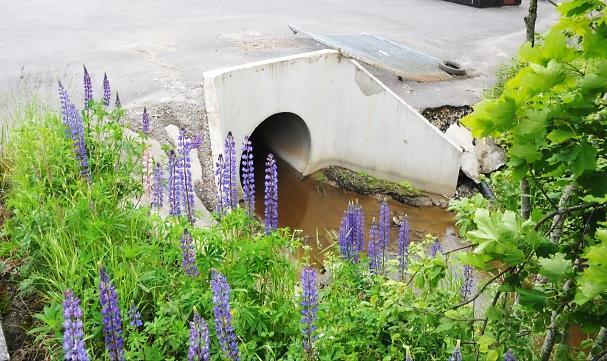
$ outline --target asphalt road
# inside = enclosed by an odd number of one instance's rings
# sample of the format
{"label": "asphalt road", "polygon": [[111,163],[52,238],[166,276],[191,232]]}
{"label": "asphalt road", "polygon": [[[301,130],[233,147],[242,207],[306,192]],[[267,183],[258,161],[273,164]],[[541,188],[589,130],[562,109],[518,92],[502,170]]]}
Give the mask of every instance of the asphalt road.
{"label": "asphalt road", "polygon": [[[93,75],[93,84],[100,95],[103,72],[107,72],[113,88],[119,90],[124,105],[138,107],[144,104],[172,101],[200,102],[202,73],[206,70],[285,55],[321,49],[320,45],[309,39],[293,35],[286,24],[295,24],[310,31],[332,33],[355,32],[371,32],[439,57],[455,60],[480,72],[480,76],[470,80],[425,84],[398,81],[391,75],[379,74],[391,87],[417,108],[445,104],[468,104],[477,101],[483,88],[490,86],[494,80],[492,74],[498,65],[513,55],[525,38],[523,18],[527,11],[527,2],[521,6],[487,9],[478,9],[437,0],[308,0],[304,1],[264,0],[209,0],[205,1],[115,0],[96,1],[80,0],[23,0],[0,2],[0,112],[10,111],[15,105],[36,95],[43,99],[50,97],[49,89],[55,90],[54,82],[59,78],[73,88],[80,88],[83,63]],[[544,30],[558,18],[554,6],[540,0],[538,30]]]}

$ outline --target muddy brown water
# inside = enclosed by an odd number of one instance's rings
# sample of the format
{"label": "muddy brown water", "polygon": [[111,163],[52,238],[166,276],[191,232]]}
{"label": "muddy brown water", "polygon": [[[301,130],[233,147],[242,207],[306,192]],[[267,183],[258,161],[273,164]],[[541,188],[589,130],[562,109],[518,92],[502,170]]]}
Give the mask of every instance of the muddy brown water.
{"label": "muddy brown water", "polygon": [[[327,251],[336,249],[331,246],[335,243],[337,233],[343,213],[350,201],[357,201],[361,204],[364,212],[367,233],[373,217],[379,219],[379,209],[380,201],[376,198],[345,190],[324,181],[322,171],[303,178],[298,172],[283,161],[278,160],[279,215],[278,219],[279,227],[288,227],[294,230],[300,230],[306,244],[310,246],[310,262],[319,265]],[[431,234],[442,240],[447,232],[454,229],[454,215],[443,208],[437,207],[424,207],[420,208],[406,205],[389,199],[390,217],[407,215],[411,226],[411,240],[418,240],[426,234]],[[256,211],[259,217],[263,218],[264,200],[263,201],[264,183],[263,168],[258,166],[256,172]],[[391,231],[391,249],[395,251],[398,235],[398,227],[392,222]],[[256,159],[255,165],[263,164],[262,159]],[[299,256],[303,256],[304,251],[299,249]]]}

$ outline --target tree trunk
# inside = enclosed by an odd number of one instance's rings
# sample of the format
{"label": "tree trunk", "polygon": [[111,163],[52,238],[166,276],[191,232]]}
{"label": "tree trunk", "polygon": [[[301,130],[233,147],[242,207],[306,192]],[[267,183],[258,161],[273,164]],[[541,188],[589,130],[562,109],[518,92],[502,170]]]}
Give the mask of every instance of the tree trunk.
{"label": "tree trunk", "polygon": [[603,351],[604,351],[607,345],[607,328],[605,327],[601,327],[601,328],[595,339],[595,341],[587,358],[587,361],[591,361],[594,360],[595,356],[599,354]]}
{"label": "tree trunk", "polygon": [[[546,333],[545,339],[542,347],[541,352],[540,361],[549,361],[553,350],[556,339],[557,333],[557,325],[558,317],[559,313],[565,304],[562,304],[559,308],[552,311],[551,317],[551,321]],[[567,280],[563,288],[563,293],[565,294],[569,291],[571,287],[573,282],[571,280]]]}
{"label": "tree trunk", "polygon": [[530,217],[531,209],[529,182],[527,178],[525,178],[520,181],[521,203],[521,218],[527,221]]}
{"label": "tree trunk", "polygon": [[524,19],[526,26],[526,40],[531,43],[532,48],[534,46],[535,38],[535,27],[537,16],[537,8],[538,0],[530,0],[529,9],[529,13]]}
{"label": "tree trunk", "polygon": [[532,47],[535,46],[535,22],[537,19],[537,0],[529,0],[529,13],[525,18],[525,25],[527,29],[527,41],[530,42]]}
{"label": "tree trunk", "polygon": [[[549,238],[552,243],[557,244],[559,243],[562,234],[562,230],[564,222],[567,216],[566,212],[563,212],[556,215],[553,220],[550,230],[550,234]],[[558,206],[558,210],[562,211],[569,206],[571,198],[573,194],[577,187],[575,183],[570,183],[564,187],[563,192],[560,198]]]}

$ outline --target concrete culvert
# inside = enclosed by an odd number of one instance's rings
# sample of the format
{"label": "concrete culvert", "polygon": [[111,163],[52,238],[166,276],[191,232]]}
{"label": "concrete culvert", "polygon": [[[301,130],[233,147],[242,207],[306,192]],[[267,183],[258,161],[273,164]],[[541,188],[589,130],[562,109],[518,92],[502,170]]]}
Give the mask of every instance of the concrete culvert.
{"label": "concrete culvert", "polygon": [[[259,124],[253,132],[250,137],[254,149],[254,153],[259,150],[265,153],[269,152],[273,152],[276,157],[283,160],[292,167],[300,171],[304,169],[308,162],[310,150],[311,137],[310,132],[303,119],[294,113],[287,112],[283,112],[272,115]],[[265,159],[266,154],[262,155]]]}

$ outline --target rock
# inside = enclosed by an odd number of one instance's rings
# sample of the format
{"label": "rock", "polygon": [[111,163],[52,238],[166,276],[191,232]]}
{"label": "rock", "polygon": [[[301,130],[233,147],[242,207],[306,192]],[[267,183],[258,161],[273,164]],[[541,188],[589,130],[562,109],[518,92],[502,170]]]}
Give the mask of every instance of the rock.
{"label": "rock", "polygon": [[461,170],[465,175],[476,183],[480,183],[480,165],[476,156],[474,152],[464,151],[462,155],[461,164]]}
{"label": "rock", "polygon": [[503,166],[507,161],[507,157],[506,152],[490,138],[486,137],[477,140],[475,146],[475,153],[480,166],[480,173],[487,174],[496,170]]}
{"label": "rock", "polygon": [[474,152],[474,139],[470,130],[454,122],[446,131],[445,136],[457,145],[461,147],[466,151],[470,152]]}

